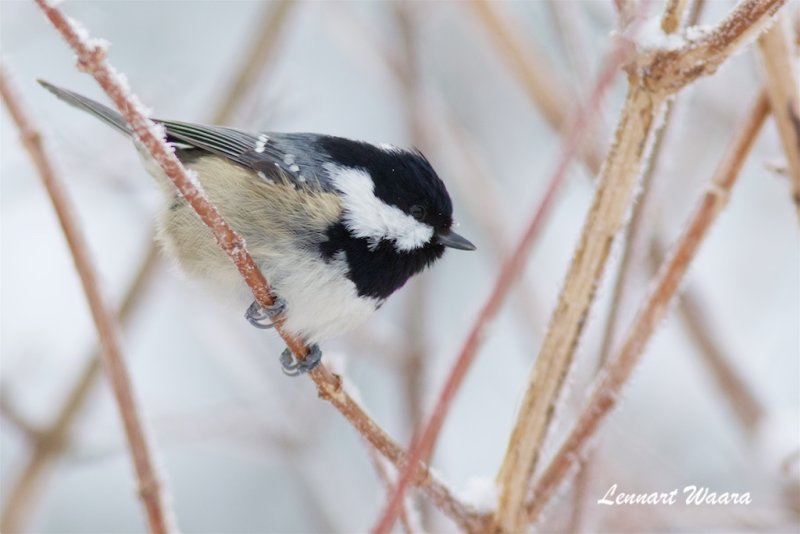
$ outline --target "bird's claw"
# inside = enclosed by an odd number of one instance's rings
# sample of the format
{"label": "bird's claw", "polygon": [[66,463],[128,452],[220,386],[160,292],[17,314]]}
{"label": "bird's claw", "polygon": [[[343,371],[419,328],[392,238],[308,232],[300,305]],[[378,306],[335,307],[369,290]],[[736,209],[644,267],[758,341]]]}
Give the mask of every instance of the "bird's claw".
{"label": "bird's claw", "polygon": [[288,347],[282,352],[280,359],[282,370],[287,376],[298,376],[311,370],[319,365],[322,357],[322,353],[317,344],[309,346],[310,350],[306,358],[301,361],[296,359]]}
{"label": "bird's claw", "polygon": [[246,309],[245,318],[255,327],[261,329],[268,329],[274,327],[274,320],[285,311],[286,307],[285,301],[279,297],[275,297],[273,305],[263,308],[256,300]]}

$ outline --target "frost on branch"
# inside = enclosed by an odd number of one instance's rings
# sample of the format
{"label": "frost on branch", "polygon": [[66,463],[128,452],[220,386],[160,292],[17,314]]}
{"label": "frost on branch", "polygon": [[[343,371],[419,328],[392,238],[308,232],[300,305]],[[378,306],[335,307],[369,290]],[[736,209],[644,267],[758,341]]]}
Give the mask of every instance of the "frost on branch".
{"label": "frost on branch", "polygon": [[459,497],[465,503],[474,507],[480,513],[491,512],[497,508],[498,498],[499,492],[495,480],[491,477],[475,477],[468,480],[465,487],[460,493]]}

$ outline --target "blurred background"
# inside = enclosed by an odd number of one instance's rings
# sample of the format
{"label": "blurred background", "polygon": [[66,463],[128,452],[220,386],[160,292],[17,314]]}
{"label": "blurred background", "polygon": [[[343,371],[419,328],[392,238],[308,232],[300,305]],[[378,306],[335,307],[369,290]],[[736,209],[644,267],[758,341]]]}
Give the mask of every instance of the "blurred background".
{"label": "blurred background", "polygon": [[[395,2],[69,1],[62,8],[111,45],[110,59],[157,117],[279,131],[312,131],[421,148],[450,188],[461,233],[478,245],[477,253],[448,252],[443,261],[398,292],[362,329],[322,347],[374,418],[403,445],[429,409],[508,252],[534,212],[557,162],[563,131],[592,87],[619,21],[612,1],[545,0],[476,6],[468,2]],[[124,311],[124,345],[136,391],[180,525],[185,532],[354,532],[369,529],[385,503],[385,490],[364,443],[338,413],[319,399],[310,380],[285,378],[279,367],[280,339],[248,325],[241,309],[233,308],[186,279],[153,248],[153,218],[161,200],[128,141],[96,120],[59,102],[35,83],[37,77],[105,101],[94,80],[76,70],[72,53],[32,2],[0,2],[0,32],[4,61],[46,137],[75,202],[106,292]],[[690,310],[676,307],[655,335],[617,413],[603,430],[581,491],[570,481],[539,526],[543,530],[788,530],[798,527],[800,460],[800,246],[784,156],[773,121],[768,119],[729,202],[696,259],[683,288],[692,294]],[[7,112],[0,113],[1,322],[0,476],[3,532],[136,532],[146,528],[116,407],[96,363],[96,334],[59,225]],[[494,477],[593,193],[593,178],[610,142],[627,83],[618,74],[583,158],[576,160],[529,261],[458,394],[433,458],[434,469],[468,502]],[[653,175],[653,200],[639,231],[666,246],[676,238],[760,86],[762,68],[752,47],[678,95]],[[622,239],[618,242],[585,331],[545,456],[552,455],[584,402],[600,354]],[[596,503],[613,483],[628,492],[668,491],[694,484],[719,492],[751,492],[751,506],[600,507]],[[616,341],[624,334],[653,274],[647,249],[633,261],[620,311]],[[454,532],[454,524],[419,500],[424,531]],[[730,11],[733,1],[704,1],[697,22],[710,25]],[[727,372],[740,379],[732,385],[721,378]]]}

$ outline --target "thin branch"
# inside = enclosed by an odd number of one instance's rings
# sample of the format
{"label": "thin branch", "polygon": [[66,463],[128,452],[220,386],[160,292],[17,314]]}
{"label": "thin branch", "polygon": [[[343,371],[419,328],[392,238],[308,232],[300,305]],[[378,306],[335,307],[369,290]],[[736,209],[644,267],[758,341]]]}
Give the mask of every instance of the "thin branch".
{"label": "thin branch", "polygon": [[[430,275],[424,273],[410,281],[406,304],[404,325],[405,339],[402,344],[405,351],[401,378],[404,388],[404,398],[409,431],[413,432],[423,422],[426,373],[429,351],[426,335],[427,318],[426,313],[429,296]],[[417,13],[410,2],[392,3],[394,19],[399,30],[401,66],[405,75],[394,78],[402,96],[406,119],[406,130],[411,144],[429,154],[431,147],[430,138],[423,126],[422,91]],[[415,496],[408,496],[403,502],[400,518],[404,530],[408,533],[413,530],[424,531],[420,528],[413,529],[409,523],[408,508],[418,503]],[[421,502],[417,505],[422,513],[423,524],[430,522],[430,508]],[[387,496],[391,494],[393,483],[387,476],[385,480]]]}
{"label": "thin branch", "polygon": [[[196,180],[185,169],[160,134],[154,123],[145,117],[137,100],[133,98],[121,82],[118,74],[108,63],[104,46],[99,42],[84,38],[71,20],[66,18],[61,11],[44,0],[35,0],[39,6],[77,55],[79,68],[93,76],[126,120],[136,138],[162,168],[181,194],[198,214],[202,220],[212,231],[218,243],[230,258],[253,291],[257,301],[263,308],[273,305],[273,297],[265,279],[246,249],[244,241],[222,218],[218,211],[206,198]],[[308,353],[308,348],[285,332],[280,323],[275,328],[298,359],[304,359]]]}
{"label": "thin branch", "polygon": [[[558,87],[554,77],[548,73],[548,68],[542,69],[542,65],[541,54],[535,54],[528,58],[521,42],[502,20],[491,6],[486,6],[484,2],[479,2],[482,14],[482,20],[499,45],[505,50],[509,58],[515,59],[512,64],[519,80],[546,117],[564,113],[564,109],[540,108],[552,100],[547,98],[536,98],[537,90],[546,94],[557,93],[566,94],[567,87]],[[671,25],[665,21],[671,17],[680,20],[686,7],[686,0],[671,0],[662,19],[662,27]],[[630,1],[619,1],[616,6],[627,21],[622,26],[627,26],[634,15],[634,4]],[[697,0],[692,6],[688,18],[690,27],[698,23],[704,4],[704,0]],[[594,178],[599,170],[600,158],[584,158],[584,163]],[[487,208],[475,211],[480,217],[489,218],[503,210]],[[556,13],[563,7],[561,0],[554,0],[550,3]],[[499,239],[496,232],[492,232],[491,244],[501,244],[505,238]],[[474,168],[475,155],[466,150],[462,157],[472,159]],[[486,187],[482,187],[483,191],[479,196],[482,202],[491,197],[484,197]],[[475,186],[465,188],[465,193],[475,192]],[[558,130],[560,121],[550,122]],[[655,143],[656,150],[661,141],[657,136]],[[497,257],[507,257],[502,253],[497,253]],[[465,194],[467,200],[471,200],[471,195]],[[568,40],[566,46],[574,43]],[[528,298],[528,303],[536,300]],[[526,315],[530,315],[531,310],[527,310]],[[494,228],[487,223],[485,227]],[[612,338],[605,338],[609,343]]]}
{"label": "thin branch", "polygon": [[501,493],[498,519],[503,530],[518,531],[522,523],[522,504],[527,494],[527,485],[534,471],[546,432],[553,417],[556,403],[592,301],[596,285],[601,275],[615,235],[621,225],[635,187],[638,167],[645,155],[646,142],[655,119],[655,112],[662,102],[634,85],[629,92],[608,162],[605,167],[576,252],[574,256],[547,333],[533,369],[527,390],[498,477]]}
{"label": "thin branch", "polygon": [[[393,481],[386,464],[384,458],[379,455],[372,447],[368,452],[372,464],[380,480],[388,494],[393,488]],[[399,513],[399,518],[402,529],[405,534],[413,534],[413,532],[423,532],[421,526],[414,524],[412,519],[413,513],[409,508],[409,503],[406,499]]]}
{"label": "thin branch", "polygon": [[[49,471],[49,467],[63,451],[67,443],[70,431],[86,403],[97,379],[100,375],[100,353],[96,351],[86,359],[86,363],[53,421],[41,434],[35,445],[33,452],[8,494],[0,521],[0,532],[17,532],[23,530],[23,525],[35,495],[43,483],[42,477]],[[117,315],[122,325],[126,323],[140,303],[144,290],[152,278],[158,258],[157,247],[150,247],[147,256],[143,261],[119,308]]]}
{"label": "thin branch", "polygon": [[666,314],[690,264],[712,224],[724,207],[745,160],[767,116],[768,108],[766,96],[762,92],[729,145],[706,191],[673,249],[667,262],[663,265],[656,282],[636,317],[618,354],[607,365],[585,409],[566,440],[535,486],[533,497],[526,506],[526,521],[535,521],[564,478],[569,473],[577,459],[584,455],[601,424],[608,416],[619,400],[621,391],[642,355],[646,344],[656,327]]}
{"label": "thin branch", "polygon": [[638,68],[629,70],[629,90],[612,146],[601,175],[599,184],[546,336],[533,369],[498,478],[500,489],[498,519],[501,530],[518,531],[524,522],[522,504],[526,498],[528,484],[534,473],[544,441],[553,418],[564,380],[570,367],[613,242],[633,199],[639,173],[650,148],[648,141],[667,97],[701,75],[713,73],[723,60],[763,28],[785,0],[743,0],[729,16],[697,40],[677,50],[646,50],[636,61]]}
{"label": "thin branch", "polygon": [[620,28],[625,28],[632,20],[636,12],[636,0],[613,0],[615,10],[617,11]]}
{"label": "thin branch", "polygon": [[239,70],[212,120],[212,124],[222,124],[231,119],[242,100],[252,88],[260,74],[264,71],[264,67],[275,57],[275,52],[292,10],[297,4],[292,0],[278,0],[274,2],[264,3],[260,20],[255,26],[255,39],[248,56],[241,66]]}
{"label": "thin branch", "polygon": [[7,394],[7,388],[0,387],[0,416],[7,421],[19,431],[24,437],[26,441],[34,443],[41,439],[42,434],[42,430],[38,428],[33,424],[29,422],[25,416],[19,410],[15,403],[14,404]]}
{"label": "thin branch", "polygon": [[[566,135],[572,123],[575,110],[575,99],[569,86],[561,80],[555,69],[546,59],[544,54],[534,48],[533,43],[523,41],[519,34],[498,12],[498,3],[482,0],[470,0],[472,5],[484,27],[500,50],[529,96],[551,127],[562,135]],[[602,162],[602,150],[596,142],[596,138],[587,138],[582,142],[581,157],[592,175],[596,174]]]}
{"label": "thin branch", "polygon": [[559,41],[565,52],[579,85],[587,82],[590,78],[589,60],[586,56],[586,46],[582,35],[577,25],[580,19],[580,14],[576,4],[577,0],[548,0],[547,5],[558,32]]}
{"label": "thin branch", "polygon": [[[672,121],[675,100],[669,100],[665,106],[664,116],[661,127],[655,131],[653,148],[642,177],[640,198],[634,206],[631,219],[625,229],[622,258],[616,274],[609,309],[594,373],[596,374],[606,363],[611,353],[618,329],[624,297],[636,261],[640,260],[647,223],[647,216],[652,210],[652,185],[659,163],[667,133]],[[589,455],[580,465],[575,484],[575,507],[571,520],[570,531],[580,531],[582,527],[581,522],[584,517],[583,510],[587,503],[583,499],[587,493],[594,464],[594,455]],[[665,33],[672,34],[679,28],[671,24],[670,19],[680,20],[687,3],[679,0],[668,4],[662,17],[661,26]],[[694,5],[689,15],[688,26],[696,25],[702,10],[702,0],[698,0]],[[705,336],[712,348],[716,348],[709,336]],[[654,233],[651,237],[651,244],[658,238]]]}
{"label": "thin branch", "polygon": [[[62,453],[70,431],[87,400],[100,371],[100,353],[94,352],[86,361],[85,366],[74,383],[52,424],[42,432],[42,440],[36,442],[32,455],[20,472],[20,476],[10,491],[0,519],[0,531],[15,532],[22,530],[23,523],[37,491],[43,484],[42,477],[49,472],[48,466]],[[257,37],[250,50],[235,83],[231,87],[218,108],[212,115],[211,122],[223,124],[230,120],[240,103],[242,96],[246,95],[275,56],[271,51],[276,47],[276,37],[265,39],[264,28],[271,34],[280,32],[290,10],[281,4],[274,9],[267,9],[258,28]],[[120,305],[117,315],[124,328],[133,310],[137,308],[158,264],[158,245],[152,240],[143,260]]]}
{"label": "thin branch", "polygon": [[758,40],[758,46],[764,67],[766,85],[772,111],[784,149],[792,182],[793,200],[799,217],[800,215],[800,78],[798,74],[796,53],[793,49],[789,26],[788,15],[784,14],[771,29],[763,34]]}
{"label": "thin branch", "polygon": [[677,31],[680,26],[681,20],[687,4],[688,0],[667,0],[667,4],[665,7],[660,26],[664,33],[671,34]]}
{"label": "thin branch", "polygon": [[116,320],[99,288],[94,268],[89,256],[88,249],[74,214],[74,209],[42,143],[40,134],[34,127],[18,96],[11,87],[4,71],[0,71],[0,91],[5,104],[20,132],[24,144],[40,175],[57,215],[75,263],[98,333],[102,350],[104,368],[112,388],[120,413],[139,484],[139,491],[146,513],[150,532],[163,533],[174,530],[174,517],[165,498],[164,491],[157,477],[149,444],[145,435],[119,341],[119,328]]}
{"label": "thin branch", "polygon": [[700,20],[707,0],[695,0],[693,3],[688,15],[689,26],[694,26],[700,23]]}
{"label": "thin branch", "polygon": [[[505,202],[496,182],[491,177],[480,157],[478,148],[468,130],[454,115],[454,110],[442,99],[430,95],[421,101],[422,109],[421,118],[424,123],[423,131],[432,131],[436,123],[440,122],[447,128],[448,136],[427,136],[433,140],[447,138],[453,141],[463,168],[461,172],[456,172],[451,176],[467,204],[467,208],[472,219],[488,236],[487,245],[492,247],[492,257],[499,261],[512,255],[512,243],[509,236],[510,230],[506,215]],[[370,50],[384,62],[386,69],[400,84],[406,75],[400,59],[382,44],[381,40],[369,26],[360,24],[352,17],[348,17],[344,22],[353,26],[351,33],[359,35],[368,46],[359,46],[359,50]],[[541,314],[536,305],[540,300],[529,277],[524,275],[520,281],[517,302],[520,311],[515,315],[524,326],[525,333],[533,338],[535,331],[531,326],[537,324]]]}
{"label": "thin branch", "polygon": [[725,19],[698,37],[691,39],[683,46],[675,49],[657,50],[642,54],[639,60],[639,71],[645,87],[650,91],[671,94],[699,78],[714,73],[725,60],[742,47],[751,41],[774,20],[773,15],[785,4],[786,0],[742,0]]}
{"label": "thin branch", "polygon": [[661,128],[655,132],[653,147],[641,181],[641,190],[640,197],[634,206],[631,219],[626,228],[622,256],[612,292],[608,318],[606,322],[595,372],[599,370],[606,361],[611,353],[621,318],[621,309],[627,283],[631,278],[634,265],[639,258],[638,252],[641,248],[646,221],[646,216],[650,211],[650,192],[655,173],[662,150],[666,133],[671,121],[674,101],[667,101]]}
{"label": "thin branch", "polygon": [[[452,177],[460,182],[460,191],[467,202],[470,213],[488,237],[486,245],[491,248],[492,256],[500,262],[513,254],[510,224],[507,219],[506,208],[508,200],[501,192],[497,182],[493,180],[485,162],[479,156],[480,151],[470,131],[453,116],[452,110],[442,109],[440,113],[449,133],[448,138],[452,140],[464,166],[464,171],[455,173]],[[538,340],[534,325],[538,325],[543,314],[538,305],[542,300],[536,290],[530,276],[523,272],[515,295],[518,312],[514,314],[531,344]]]}
{"label": "thin branch", "polygon": [[[707,366],[719,389],[728,403],[734,416],[738,421],[746,436],[753,438],[766,411],[764,407],[746,381],[729,362],[727,355],[722,352],[717,342],[709,333],[713,330],[706,319],[709,315],[700,299],[686,288],[680,296],[678,307],[678,314],[685,328],[698,348],[701,359]],[[665,259],[667,250],[664,245],[654,240],[651,244],[649,257],[652,271],[655,275]]]}
{"label": "thin branch", "polygon": [[[533,211],[534,215],[511,256],[504,264],[488,299],[482,307],[476,320],[468,335],[443,387],[429,420],[419,440],[415,442],[409,454],[412,464],[429,457],[453,399],[486,334],[486,326],[497,314],[524,267],[530,251],[539,235],[544,222],[554,202],[557,193],[566,176],[570,163],[580,150],[585,132],[591,127],[594,113],[618,70],[627,57],[628,47],[625,43],[620,43],[611,53],[594,86],[587,105],[580,110],[570,131],[564,141],[559,159],[544,195]],[[390,529],[407,485],[411,481],[412,470],[407,467],[401,474],[398,484],[385,510],[375,528],[375,532],[384,533]]]}
{"label": "thin branch", "polygon": [[[128,91],[124,90],[116,72],[106,60],[104,49],[97,42],[81,37],[73,22],[67,19],[59,9],[42,0],[35,1],[77,54],[79,67],[93,76],[125,118],[138,140],[173,182],[183,196],[213,233],[218,244],[232,260],[262,307],[272,306],[273,298],[266,280],[249,254],[241,237],[236,234],[202,193],[198,183],[189,175],[158,133],[154,124],[140,112],[138,103]],[[319,396],[332,404],[356,429],[369,442],[398,467],[407,466],[415,482],[443,512],[467,530],[479,530],[484,525],[482,518],[469,507],[457,501],[446,487],[434,477],[419,460],[407,462],[405,453],[363,410],[343,389],[340,377],[332,373],[322,364],[308,373],[317,386]],[[304,360],[310,349],[287,333],[279,321],[274,328],[298,360]]]}
{"label": "thin branch", "polygon": [[[411,483],[420,488],[443,513],[452,519],[464,530],[470,532],[483,532],[487,525],[484,517],[476,512],[473,508],[460,502],[428,469],[421,461],[415,460],[389,437],[343,390],[342,385],[332,385],[315,377],[320,397],[334,405],[348,420],[365,439],[400,470],[407,471],[409,465],[413,466]],[[312,374],[318,373],[322,366],[313,369]]]}
{"label": "thin branch", "polygon": [[[425,330],[426,322],[425,313],[428,290],[426,276],[420,276],[412,280],[405,311],[405,330],[406,334],[403,378],[408,416],[409,428],[414,429],[420,424],[423,416],[423,387],[427,348],[426,349]],[[393,12],[399,31],[401,43],[400,48],[402,52],[400,57],[404,74],[395,78],[401,93],[407,119],[407,132],[412,145],[426,152],[430,150],[430,143],[422,124],[423,114],[421,107],[421,89],[419,58],[417,47],[417,30],[412,5],[404,2],[393,5]]]}
{"label": "thin branch", "polygon": [[[654,143],[641,182],[640,198],[633,208],[631,219],[625,230],[624,250],[614,285],[608,316],[601,344],[600,355],[597,364],[597,371],[605,364],[611,352],[620,317],[620,309],[627,281],[631,278],[633,264],[638,255],[634,253],[640,249],[644,233],[645,215],[649,210],[651,185],[658,167],[667,131],[672,123],[674,100],[666,102],[662,126],[654,133]],[[661,19],[661,27],[666,34],[676,33],[678,25],[673,25],[673,21],[680,21],[686,8],[686,0],[669,0]],[[702,12],[704,0],[695,0],[688,18],[688,26],[696,25]],[[657,236],[652,236],[651,242],[657,241]]]}

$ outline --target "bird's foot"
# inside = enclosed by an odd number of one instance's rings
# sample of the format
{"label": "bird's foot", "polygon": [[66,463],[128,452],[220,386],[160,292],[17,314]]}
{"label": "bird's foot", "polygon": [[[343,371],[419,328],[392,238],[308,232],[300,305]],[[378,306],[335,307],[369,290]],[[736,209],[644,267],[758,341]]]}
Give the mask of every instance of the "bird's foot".
{"label": "bird's foot", "polygon": [[268,329],[274,327],[274,320],[286,310],[286,303],[281,297],[275,297],[273,305],[263,308],[256,300],[246,309],[245,318],[255,327],[261,329]]}
{"label": "bird's foot", "polygon": [[286,348],[281,355],[280,360],[283,372],[289,376],[297,376],[312,370],[320,364],[322,356],[321,350],[317,344],[311,344],[309,353],[304,360],[300,361],[296,359],[289,348]]}

